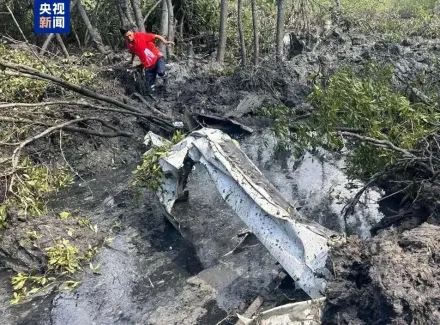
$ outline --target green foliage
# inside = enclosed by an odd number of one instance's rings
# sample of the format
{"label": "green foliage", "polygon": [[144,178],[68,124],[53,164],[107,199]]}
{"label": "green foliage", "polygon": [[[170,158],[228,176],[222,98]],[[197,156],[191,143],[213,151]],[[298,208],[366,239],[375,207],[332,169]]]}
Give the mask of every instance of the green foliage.
{"label": "green foliage", "polygon": [[73,183],[73,179],[68,169],[62,169],[57,172],[51,172],[46,166],[36,165],[31,162],[29,158],[25,158],[21,164],[17,175],[17,179],[12,187],[12,194],[0,206],[0,228],[5,226],[7,208],[13,208],[17,210],[19,214],[25,216],[29,215],[36,216],[42,215],[46,213],[45,199],[47,195],[56,191]]}
{"label": "green foliage", "polygon": [[11,304],[17,304],[31,295],[35,294],[41,290],[49,283],[56,279],[52,277],[41,276],[37,276],[23,273],[19,273],[12,278],[11,283],[14,290],[13,297],[10,301]]}
{"label": "green foliage", "polygon": [[184,136],[179,130],[172,136],[171,143],[161,146],[154,146],[146,153],[143,156],[141,165],[138,165],[132,173],[136,176],[132,183],[133,186],[140,188],[144,187],[150,189],[148,190],[156,191],[161,188],[163,176],[164,176],[161,168],[159,164],[160,157],[165,157],[167,154],[169,149],[175,144],[183,140]]}
{"label": "green foliage", "polygon": [[35,231],[29,231],[26,233],[28,238],[27,239],[32,246],[36,248],[38,248],[38,242],[37,242],[41,237],[42,239],[42,235],[41,235]]}
{"label": "green foliage", "polygon": [[292,121],[294,121],[296,117],[295,111],[283,105],[275,107],[264,107],[258,110],[258,114],[265,117],[275,120],[275,123],[271,126],[271,130],[277,139],[278,141],[277,146],[281,149],[288,150],[292,149],[291,143],[292,137],[291,131]]}
{"label": "green foliage", "polygon": [[[299,126],[293,138],[296,146],[301,148],[322,146],[332,149],[342,149],[343,145],[342,139],[337,132],[341,127],[351,129],[361,129],[362,135],[380,140],[386,140],[401,148],[408,150],[416,149],[422,139],[436,130],[435,126],[440,118],[440,114],[436,112],[434,108],[421,103],[410,103],[408,99],[392,86],[392,68],[373,63],[366,66],[360,71],[356,72],[346,68],[341,69],[329,79],[324,88],[315,85],[314,91],[309,97],[310,101],[316,106],[317,110],[310,123]],[[399,156],[395,151],[365,142],[360,142],[352,148],[347,157],[347,167],[350,175],[358,177],[369,177],[382,170],[385,166],[394,164]]]}
{"label": "green foliage", "polygon": [[[86,86],[92,86],[95,76],[89,69],[80,68],[67,60],[63,60],[57,63],[47,60],[44,65],[29,51],[19,50],[12,50],[0,44],[0,57],[4,60],[14,64],[25,65],[39,70],[45,73],[50,73],[47,68],[48,66],[55,75],[75,84],[80,84]],[[47,82],[39,80],[21,77],[12,77],[0,71],[0,101],[7,102],[11,102],[15,101],[22,102],[39,102],[44,95],[49,95],[58,89],[53,86],[49,87]]]}
{"label": "green foliage", "polygon": [[[89,262],[89,265],[94,274],[99,274],[100,265],[93,265],[90,261],[98,253],[98,248],[90,246],[84,253],[76,246],[70,243],[69,240],[62,238],[56,242],[54,246],[46,248],[46,254],[48,261],[48,269],[44,275],[36,275],[19,273],[12,277],[11,282],[14,291],[13,297],[10,301],[11,304],[17,304],[52,285],[58,280],[62,279],[62,276],[68,276],[70,277],[83,268],[82,263]],[[69,280],[63,283],[63,289],[71,290],[77,287],[80,283],[79,281]],[[37,240],[42,237],[34,231],[26,233],[31,240]]]}
{"label": "green foliage", "polygon": [[430,0],[413,1],[407,0],[385,0],[381,1],[367,0],[363,1],[347,0],[341,0],[342,15],[354,25],[360,25],[364,32],[369,33],[373,30],[381,33],[390,40],[398,41],[410,36],[420,35],[427,37],[439,37],[440,18],[432,12],[436,5],[436,0]]}
{"label": "green foliage", "polygon": [[[30,242],[33,247],[44,249],[46,257],[47,265],[45,274],[35,274],[31,271],[29,274],[19,273],[12,277],[11,282],[14,290],[13,297],[10,302],[13,304],[17,304],[39,292],[44,290],[49,287],[62,282],[62,288],[70,290],[75,288],[81,283],[73,279],[76,273],[84,268],[84,265],[89,265],[94,274],[99,274],[100,266],[91,263],[92,259],[95,257],[99,250],[99,246],[93,246],[89,244],[86,249],[64,238],[54,239],[54,245],[45,248],[41,248],[46,241],[43,235],[35,231],[27,231],[25,242]],[[77,221],[97,233],[97,226],[92,226],[88,218],[80,217]],[[73,229],[68,228],[67,233],[71,238],[73,234]],[[63,282],[67,277],[68,281]],[[59,215],[63,215],[62,211]],[[61,220],[67,220],[66,218]]]}
{"label": "green foliage", "polygon": [[87,217],[79,217],[78,219],[78,223],[81,227],[85,227],[96,233],[98,233],[98,229],[97,225],[92,225],[90,221]]}
{"label": "green foliage", "polygon": [[7,225],[6,218],[7,220],[7,205],[3,203],[3,204],[0,205],[0,229],[2,229],[6,227]]}
{"label": "green foliage", "polygon": [[59,215],[60,219],[64,220],[69,218],[70,217],[70,213],[66,211],[63,211],[59,213]]}
{"label": "green foliage", "polygon": [[63,240],[58,241],[55,246],[47,248],[47,253],[49,269],[62,273],[67,273],[72,274],[81,269],[80,262],[81,256],[78,248],[71,245],[69,241],[65,239],[61,239]]}
{"label": "green foliage", "polygon": [[188,15],[186,19],[192,23],[188,26],[190,34],[196,35],[201,33],[206,34],[214,34],[218,32],[218,28],[220,20],[220,16],[219,3],[215,1],[205,0],[196,0],[188,2],[186,1],[182,3],[184,9]]}
{"label": "green foliage", "polygon": [[98,265],[94,265],[91,263],[90,262],[89,266],[93,273],[96,274],[101,274],[99,273],[100,267],[99,263]]}

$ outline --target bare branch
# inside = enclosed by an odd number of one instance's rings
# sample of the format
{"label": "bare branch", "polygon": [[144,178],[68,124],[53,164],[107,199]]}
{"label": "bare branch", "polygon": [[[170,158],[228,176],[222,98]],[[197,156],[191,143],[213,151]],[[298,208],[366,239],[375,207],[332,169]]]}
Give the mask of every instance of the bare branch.
{"label": "bare branch", "polygon": [[[88,89],[71,83],[55,76],[49,75],[33,68],[26,66],[13,64],[0,60],[0,66],[14,70],[24,74],[23,76],[26,77],[29,75],[35,76],[43,79],[48,80],[58,85],[67,89],[72,90],[78,93],[91,98],[109,103],[117,106],[132,112],[143,114],[145,113],[135,107],[128,105],[117,100],[113,98],[96,93]],[[169,121],[156,117],[149,115],[146,119],[153,123],[166,128],[173,130],[174,126]],[[151,110],[158,111],[153,106],[148,104],[148,106]],[[171,117],[166,117],[170,120],[171,120]]]}
{"label": "bare branch", "polygon": [[48,70],[52,75],[53,73],[49,67],[39,56],[34,50],[31,46],[22,30],[15,17],[8,5],[6,5],[6,7],[10,14],[14,22],[21,34],[30,50],[34,55]]}
{"label": "bare branch", "polygon": [[16,117],[0,116],[0,121],[5,122],[16,123],[20,123],[35,124],[40,125],[47,126],[47,124],[43,122],[29,120],[29,119],[22,118]]}
{"label": "bare branch", "polygon": [[[81,118],[69,121],[52,126],[48,128],[42,132],[21,142],[19,146],[14,150],[12,157],[13,169],[17,168],[19,156],[21,151],[25,146],[38,139],[48,135],[55,131],[62,129],[91,134],[103,136],[123,136],[134,137],[134,135],[117,129],[110,125],[102,119],[98,118],[90,117],[92,118]],[[108,134],[104,133],[100,133],[82,128],[69,127],[73,124],[81,122],[91,121],[92,120],[97,121],[101,123],[105,126],[115,130],[115,133]]]}
{"label": "bare branch", "polygon": [[145,19],[143,21],[144,25],[147,20],[149,16],[154,10],[162,1],[163,0],[158,0],[148,12],[144,18]]}
{"label": "bare branch", "polygon": [[405,156],[408,157],[413,158],[417,158],[415,155],[408,151],[402,148],[395,146],[392,142],[385,140],[381,140],[366,136],[363,136],[355,133],[342,131],[338,131],[337,134],[347,137],[355,138],[359,140],[368,142],[370,143],[388,147],[388,148],[401,153]]}
{"label": "bare branch", "polygon": [[141,117],[148,118],[151,116],[148,114],[135,112],[126,110],[118,109],[111,108],[97,105],[87,102],[83,101],[54,101],[52,102],[26,103],[14,103],[0,104],[0,109],[12,108],[23,107],[43,107],[47,106],[66,105],[79,106],[86,107],[98,110],[109,111]]}

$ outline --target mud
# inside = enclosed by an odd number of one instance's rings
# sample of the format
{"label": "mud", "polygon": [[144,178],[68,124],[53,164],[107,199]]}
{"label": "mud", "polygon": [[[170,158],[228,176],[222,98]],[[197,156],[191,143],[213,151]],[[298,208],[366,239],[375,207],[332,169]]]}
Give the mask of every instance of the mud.
{"label": "mud", "polygon": [[17,272],[34,272],[45,273],[47,262],[45,251],[48,247],[54,246],[57,242],[63,238],[67,238],[72,245],[76,246],[79,250],[79,254],[85,254],[88,249],[88,245],[97,246],[102,245],[106,233],[98,229],[97,233],[87,227],[79,225],[78,218],[82,217],[71,215],[68,219],[62,220],[56,217],[45,215],[37,218],[31,217],[26,220],[17,216],[9,217],[8,227],[2,234],[0,245],[0,253],[1,261],[4,267],[10,268]]}
{"label": "mud", "polygon": [[438,324],[440,320],[438,287],[440,279],[438,251],[439,247],[440,227],[424,223],[419,227],[399,234],[389,230],[365,242],[352,238],[344,245],[334,249],[332,258],[336,280],[331,283],[327,292],[328,302],[324,324]]}
{"label": "mud", "polygon": [[[66,191],[61,192],[51,205],[54,209],[64,206],[75,207],[75,211],[86,213],[104,229],[110,228],[116,221],[121,223],[121,230],[114,237],[112,244],[108,247],[103,247],[93,263],[100,266],[100,274],[96,275],[86,268],[82,278],[82,284],[72,292],[53,292],[50,296],[38,298],[18,306],[8,306],[11,289],[9,283],[10,272],[3,273],[0,288],[2,300],[0,304],[5,324],[58,324],[62,325],[97,324],[215,324],[230,314],[233,321],[234,313],[245,309],[276,275],[280,269],[275,260],[255,240],[247,242],[240,252],[227,256],[223,256],[233,249],[238,239],[236,235],[244,228],[237,216],[223,210],[224,206],[213,207],[203,202],[204,194],[192,196],[192,208],[181,212],[180,217],[194,221],[188,225],[196,236],[183,237],[163,216],[161,208],[153,197],[145,192],[136,200],[134,194],[127,186],[132,166],[128,168],[116,170],[111,173],[97,174],[85,184],[81,181]],[[266,308],[293,301],[305,299],[305,295],[290,283],[265,297]],[[230,233],[222,237],[208,238],[207,234],[215,234],[220,224]],[[203,181],[193,185],[198,188],[205,186]],[[195,218],[202,220],[204,224],[198,224]],[[213,196],[221,204],[221,198]]]}
{"label": "mud", "polygon": [[[142,193],[137,202],[129,187],[130,173],[146,148],[142,144],[120,138],[104,140],[77,136],[64,143],[63,152],[78,175],[75,185],[55,198],[51,205],[55,212],[69,207],[85,214],[102,229],[110,229],[115,222],[121,222],[122,227],[110,247],[103,247],[95,263],[102,265],[100,276],[85,272],[82,285],[73,292],[55,292],[16,307],[9,307],[11,268],[27,270],[38,267],[41,253],[31,258],[17,246],[15,238],[6,235],[2,240],[11,242],[2,248],[8,255],[2,257],[2,270],[0,276],[0,306],[3,324],[75,325],[83,324],[216,324],[228,315],[243,311],[277,274],[281,268],[264,248],[252,236],[242,249],[226,256],[239,241],[239,235],[245,227],[220,198],[203,169],[197,167],[189,182],[189,202],[176,205],[175,213],[181,224],[181,234],[166,221],[155,199],[147,193]],[[428,224],[402,232],[387,230],[370,239],[369,229],[384,216],[378,212],[377,199],[381,193],[377,190],[365,195],[363,208],[350,220],[342,220],[340,212],[344,202],[353,192],[343,174],[340,161],[327,157],[325,162],[310,154],[299,161],[291,157],[280,157],[264,145],[264,132],[255,132],[252,137],[237,137],[246,152],[288,200],[295,202],[300,212],[334,230],[358,235],[365,240],[350,238],[347,245],[333,249],[334,282],[330,283],[324,324],[439,324],[438,256],[439,228]],[[180,121],[184,112],[194,112],[231,116],[257,131],[266,129],[270,122],[255,115],[257,107],[283,104],[302,112],[310,110],[305,98],[311,90],[309,78],[318,72],[328,73],[345,64],[355,65],[370,59],[391,62],[400,68],[403,76],[414,76],[422,72],[432,72],[433,59],[440,49],[440,40],[409,40],[402,44],[391,44],[358,35],[335,35],[312,53],[301,53],[278,66],[269,61],[253,71],[220,72],[212,62],[199,60],[189,64],[168,64],[171,82],[166,93],[159,88],[157,105]],[[120,70],[104,68],[100,71],[103,93],[120,97],[130,95],[130,77]],[[305,294],[287,281],[266,298],[264,308],[307,299]],[[141,139],[149,128],[135,118],[115,114],[113,118],[122,129],[135,133]],[[39,229],[45,223],[53,225],[56,235],[64,234],[66,225],[47,218],[26,222],[28,229]],[[51,144],[40,140],[29,153],[61,146],[56,138]],[[78,237],[83,246],[94,241],[90,238]],[[10,230],[19,229],[22,221],[17,220]],[[64,162],[56,151],[51,158]]]}

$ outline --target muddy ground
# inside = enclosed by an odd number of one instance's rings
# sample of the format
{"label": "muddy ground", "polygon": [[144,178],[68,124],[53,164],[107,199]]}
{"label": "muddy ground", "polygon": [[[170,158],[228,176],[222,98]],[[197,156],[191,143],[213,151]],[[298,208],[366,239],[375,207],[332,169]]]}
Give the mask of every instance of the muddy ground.
{"label": "muddy ground", "polygon": [[[67,225],[55,224],[51,218],[29,221],[13,215],[12,229],[3,234],[1,267],[0,306],[6,324],[216,324],[228,316],[243,311],[280,271],[279,265],[256,240],[251,238],[245,249],[235,254],[224,256],[235,247],[245,226],[224,204],[202,170],[197,169],[190,183],[190,200],[175,207],[177,215],[184,226],[180,233],[166,221],[160,208],[150,194],[144,192],[137,199],[129,185],[131,174],[146,148],[142,143],[143,136],[149,130],[148,125],[134,117],[106,113],[120,128],[139,135],[138,143],[126,138],[104,139],[76,136],[63,147],[64,155],[77,173],[75,184],[52,199],[50,205],[54,213],[67,209],[86,215],[105,232],[117,222],[121,222],[121,230],[115,234],[113,244],[102,248],[96,262],[101,264],[101,275],[95,275],[86,270],[82,278],[83,284],[72,292],[52,293],[16,307],[9,307],[11,269],[34,269],[42,258],[41,251],[32,258],[16,246],[18,228],[28,231],[41,227],[41,223],[51,224],[59,236]],[[399,67],[404,76],[413,77],[419,73],[434,71],[433,65],[440,49],[440,40],[411,39],[401,44],[393,44],[357,35],[336,33],[313,53],[301,53],[278,66],[269,61],[254,71],[222,72],[211,62],[198,59],[191,62],[173,62],[168,65],[171,81],[166,93],[158,89],[157,104],[163,112],[183,121],[185,112],[232,116],[254,130],[256,135],[267,128],[269,122],[255,115],[255,108],[281,104],[305,112],[311,108],[305,100],[311,89],[308,78],[319,71],[328,73],[345,64],[356,65],[371,59],[390,62]],[[333,250],[335,280],[329,285],[324,324],[440,324],[439,307],[440,303],[438,243],[439,230],[437,226],[425,223],[403,233],[393,228],[382,231],[369,240],[350,239],[346,245]],[[131,77],[119,67],[90,67],[99,72],[101,93],[121,98],[131,95],[133,86]],[[304,293],[287,280],[279,288],[266,296],[264,308],[306,299]],[[261,157],[253,156],[253,160],[280,190],[286,182],[284,178],[277,180],[278,170],[287,169],[293,174],[298,166],[282,162],[265,163]],[[28,152],[50,151],[53,159],[61,159],[52,142],[39,141]],[[315,219],[339,231],[339,216],[321,211],[320,217]],[[78,239],[83,245],[103,240],[79,229]],[[258,146],[247,143],[243,134],[233,134],[240,141],[244,141],[246,151],[251,157]],[[315,208],[303,211],[309,218],[318,212]],[[292,190],[290,200],[299,193]],[[363,235],[354,228],[352,234]],[[367,225],[375,226],[372,218]],[[232,316],[222,323],[235,320]]]}

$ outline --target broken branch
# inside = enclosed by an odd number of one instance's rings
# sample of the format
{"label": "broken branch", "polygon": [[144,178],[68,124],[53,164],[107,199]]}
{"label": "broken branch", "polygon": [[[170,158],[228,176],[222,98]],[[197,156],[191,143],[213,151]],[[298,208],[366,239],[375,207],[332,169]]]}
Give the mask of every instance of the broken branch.
{"label": "broken branch", "polygon": [[135,135],[122,131],[116,129],[100,118],[96,118],[92,117],[93,118],[82,118],[69,121],[56,125],[52,126],[48,128],[42,132],[34,136],[29,138],[22,142],[20,144],[14,151],[12,155],[12,160],[13,170],[15,170],[18,164],[18,159],[21,151],[25,146],[38,139],[48,135],[55,131],[62,129],[69,130],[73,130],[79,132],[85,132],[91,134],[92,132],[96,134],[97,132],[79,128],[68,127],[72,124],[93,120],[101,123],[105,126],[117,131],[112,135],[114,136],[122,135],[131,137]]}
{"label": "broken branch", "polygon": [[[71,83],[58,77],[47,74],[33,68],[26,66],[13,64],[0,60],[0,66],[16,71],[23,74],[20,76],[27,77],[30,75],[37,77],[41,79],[50,81],[62,87],[67,89],[72,90],[80,94],[97,100],[106,102],[122,108],[132,112],[143,114],[143,112],[135,107],[128,105],[108,96],[102,95],[88,89]],[[169,121],[156,117],[152,117],[150,114],[146,119],[153,123],[173,129],[175,128]],[[156,110],[152,105],[148,104],[148,106],[152,111]]]}
{"label": "broken branch", "polygon": [[412,158],[416,158],[416,156],[412,154],[412,153],[406,150],[396,146],[391,142],[386,140],[381,140],[366,136],[360,135],[355,133],[343,131],[339,131],[336,133],[342,136],[354,138],[367,142],[374,144],[388,147],[388,148],[401,153],[405,156],[408,157]]}
{"label": "broken branch", "polygon": [[111,108],[97,105],[83,101],[55,101],[53,102],[27,103],[14,103],[0,104],[0,109],[10,108],[25,107],[43,107],[47,106],[66,105],[72,105],[79,106],[96,109],[97,110],[110,111],[125,114],[131,115],[135,116],[148,118],[150,115],[144,113],[140,113],[126,110],[118,109]]}
{"label": "broken branch", "polygon": [[12,18],[19,31],[24,39],[26,44],[35,57],[46,67],[51,74],[53,74],[53,73],[49,67],[39,56],[34,50],[30,44],[22,30],[9,6],[7,5],[6,7]]}
{"label": "broken branch", "polygon": [[163,0],[158,0],[148,12],[144,18],[143,21],[144,25],[147,20],[149,16],[154,10],[162,1]]}

